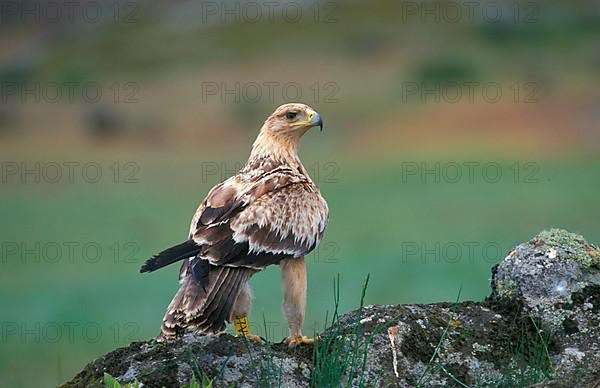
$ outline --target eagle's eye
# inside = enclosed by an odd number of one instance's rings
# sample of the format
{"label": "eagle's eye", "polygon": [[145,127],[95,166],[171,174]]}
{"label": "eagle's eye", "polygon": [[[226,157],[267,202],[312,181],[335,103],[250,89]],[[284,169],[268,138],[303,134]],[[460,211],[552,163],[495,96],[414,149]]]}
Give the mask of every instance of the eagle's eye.
{"label": "eagle's eye", "polygon": [[290,111],[292,112],[287,112],[286,115],[287,119],[292,120],[296,118],[297,114],[298,113],[294,112]]}

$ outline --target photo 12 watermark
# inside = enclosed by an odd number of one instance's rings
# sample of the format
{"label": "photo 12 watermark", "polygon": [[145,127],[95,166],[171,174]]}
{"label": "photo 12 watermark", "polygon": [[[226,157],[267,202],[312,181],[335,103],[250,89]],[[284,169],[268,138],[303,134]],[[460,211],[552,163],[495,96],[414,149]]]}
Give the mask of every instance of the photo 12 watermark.
{"label": "photo 12 watermark", "polygon": [[408,102],[427,103],[457,103],[461,102],[474,103],[478,102],[493,103],[505,102],[522,103],[536,103],[540,102],[540,88],[537,82],[530,81],[505,84],[497,82],[466,81],[462,82],[423,82],[407,81],[401,83],[401,101],[404,103]]}
{"label": "photo 12 watermark", "polygon": [[[289,322],[282,320],[275,320],[264,318],[255,321],[251,320],[248,323],[248,330],[251,334],[260,336],[263,339],[270,341],[278,341],[283,338],[287,338],[290,334],[289,329]],[[321,333],[324,328],[323,323],[316,321],[311,322],[304,322],[302,330],[305,335],[312,337]],[[229,327],[229,331],[233,334],[233,327]]]}
{"label": "photo 12 watermark", "polygon": [[423,23],[464,23],[493,24],[498,23],[531,24],[539,23],[540,6],[537,2],[528,1],[524,2],[518,1],[426,1],[410,1],[402,2],[400,19],[402,23],[414,22]]}
{"label": "photo 12 watermark", "polygon": [[33,183],[37,184],[42,183],[49,184],[62,183],[67,183],[71,184],[80,182],[94,184],[103,181],[117,184],[121,183],[126,184],[140,183],[139,175],[140,169],[138,164],[134,162],[115,162],[111,164],[101,164],[97,162],[64,161],[58,162],[12,162],[8,161],[0,163],[0,182],[4,184],[11,183]]}
{"label": "photo 12 watermark", "polygon": [[13,321],[0,322],[0,343],[4,344],[13,343],[73,343],[89,343],[108,342],[118,344],[127,343],[140,340],[139,335],[139,325],[134,322],[115,322],[108,324],[101,324],[93,321],[85,322],[77,322],[73,321],[61,322],[35,322]]}
{"label": "photo 12 watermark", "polygon": [[5,241],[0,243],[0,263],[35,263],[66,264],[81,263],[94,264],[102,262],[119,263],[131,264],[132,263],[139,263],[148,258],[139,256],[140,246],[135,242],[109,242],[111,243],[91,241],[84,242],[72,241],[48,241],[44,242],[38,241],[29,242],[25,241]]}
{"label": "photo 12 watermark", "polygon": [[316,264],[318,263],[329,264],[337,264],[340,262],[339,251],[340,253],[340,248],[339,244],[333,241],[321,241],[315,248],[313,251],[306,256],[306,260],[307,260]]}
{"label": "photo 12 watermark", "polygon": [[311,103],[333,104],[339,102],[339,96],[340,86],[335,82],[316,82],[303,84],[298,82],[286,82],[272,81],[226,82],[205,81],[201,83],[202,103],[210,102],[231,103],[255,103],[264,102],[273,103],[277,101],[289,102],[300,101]]}
{"label": "photo 12 watermark", "polygon": [[31,24],[66,24],[87,23],[91,24],[106,23],[115,23],[132,24],[139,23],[140,6],[137,2],[129,1],[38,1],[18,1],[8,0],[0,2],[0,22],[4,24],[10,23]]}
{"label": "photo 12 watermark", "polygon": [[508,247],[504,247],[498,242],[456,241],[433,241],[429,242],[419,241],[403,241],[401,244],[401,253],[400,257],[402,263],[416,262],[421,263],[448,263],[453,264],[461,262],[464,263],[474,263],[479,260],[483,260],[485,263],[496,264],[500,262],[517,243]]}
{"label": "photo 12 watermark", "polygon": [[140,102],[138,94],[140,89],[138,83],[130,81],[105,83],[97,82],[56,82],[26,81],[20,82],[4,81],[0,83],[0,98],[3,104],[8,102],[25,104],[30,103],[48,103],[52,104],[61,103],[85,103],[94,104],[102,102],[109,102],[117,104],[131,104]]}
{"label": "photo 12 watermark", "polygon": [[219,23],[273,23],[278,22],[293,23],[306,22],[330,24],[339,22],[339,11],[340,7],[339,3],[334,2],[304,1],[301,2],[295,1],[205,1],[201,3],[199,19],[204,23],[208,23],[212,24]]}
{"label": "photo 12 watermark", "polygon": [[401,183],[408,183],[414,182],[427,183],[504,183],[508,182],[518,184],[531,184],[540,182],[539,175],[540,168],[538,164],[532,161],[516,162],[508,164],[491,161],[487,162],[477,161],[473,161],[427,162],[403,161],[401,165]]}
{"label": "photo 12 watermark", "polygon": [[[246,163],[241,161],[233,162],[227,162],[205,161],[201,163],[201,179],[202,183],[218,183],[238,173]],[[324,162],[314,162],[307,165],[306,169],[314,182],[318,184],[334,184],[339,183],[339,176],[340,167],[336,162],[330,161]]]}

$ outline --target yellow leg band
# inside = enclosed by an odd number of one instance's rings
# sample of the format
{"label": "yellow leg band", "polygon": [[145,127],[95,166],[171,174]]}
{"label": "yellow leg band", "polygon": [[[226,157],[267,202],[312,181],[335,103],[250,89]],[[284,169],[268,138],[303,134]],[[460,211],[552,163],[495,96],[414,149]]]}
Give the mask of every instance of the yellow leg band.
{"label": "yellow leg band", "polygon": [[243,317],[235,319],[235,332],[236,336],[241,335],[245,336],[249,334],[250,332],[249,330],[248,317],[246,316]]}

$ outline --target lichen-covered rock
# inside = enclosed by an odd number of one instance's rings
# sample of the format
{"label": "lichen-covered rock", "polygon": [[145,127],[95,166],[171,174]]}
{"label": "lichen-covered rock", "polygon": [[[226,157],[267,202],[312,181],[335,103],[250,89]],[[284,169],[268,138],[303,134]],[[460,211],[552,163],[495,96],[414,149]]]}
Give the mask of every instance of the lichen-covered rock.
{"label": "lichen-covered rock", "polygon": [[275,345],[268,348],[250,341],[225,334],[221,335],[208,335],[186,334],[182,339],[167,343],[159,343],[153,340],[145,342],[135,342],[125,348],[120,348],[97,359],[89,364],[77,375],[62,387],[103,387],[103,377],[106,372],[123,384],[138,381],[142,387],[175,387],[188,386],[194,374],[216,379],[212,386],[254,387],[264,385],[264,382],[281,381],[283,386],[294,387],[304,387],[310,382],[307,353],[289,351],[285,345]]}
{"label": "lichen-covered rock", "polygon": [[585,369],[600,371],[600,334],[598,330],[600,323],[600,249],[585,240],[582,236],[559,229],[552,229],[540,233],[529,241],[518,246],[494,269],[492,284],[492,297],[496,300],[517,300],[522,302],[527,313],[540,320],[543,330],[552,334],[556,341],[562,344],[562,352],[554,356],[559,378],[579,370],[579,374],[585,374]]}
{"label": "lichen-covered rock", "polygon": [[570,302],[573,293],[582,291],[586,287],[600,285],[600,249],[589,243],[581,236],[559,229],[553,229],[542,232],[529,241],[519,245],[511,251],[501,264],[495,267],[492,285],[493,292],[492,297],[499,299],[517,299],[522,300],[533,310]]}
{"label": "lichen-covered rock", "polygon": [[[483,302],[441,303],[425,305],[383,305],[370,306],[341,316],[336,325],[324,332],[322,344],[332,340],[355,353],[351,358],[355,363],[339,384],[332,384],[330,380],[326,385],[347,385],[349,379],[352,386],[529,386],[592,386],[600,382],[600,250],[579,236],[562,230],[553,229],[540,233],[531,240],[516,247],[493,271],[492,296]],[[311,365],[313,348],[305,346],[292,351],[283,345],[259,345],[226,335],[208,336],[190,334],[173,343],[159,344],[154,341],[134,343],[126,348],[118,349],[88,364],[66,387],[100,386],[103,373],[107,372],[122,382],[139,381],[148,387],[187,385],[194,371],[213,380],[213,386],[276,386],[297,387],[319,384],[318,374],[323,372],[321,364]],[[347,362],[346,356],[338,354],[332,364]],[[319,357],[332,356],[326,350]]]}
{"label": "lichen-covered rock", "polygon": [[[529,374],[528,381],[539,382],[551,376],[550,365],[534,365],[527,371],[529,358],[541,356],[545,345],[554,350],[556,346],[553,339],[538,333],[535,321],[522,313],[522,306],[517,302],[489,301],[483,302],[444,303],[424,305],[382,306],[366,306],[362,313],[362,335],[366,337],[372,336],[365,367],[366,381],[387,386],[413,387],[418,385],[425,386],[441,386],[462,384],[480,386],[504,386],[519,381],[522,374]],[[357,319],[356,312],[342,316],[341,323],[348,326]]]}

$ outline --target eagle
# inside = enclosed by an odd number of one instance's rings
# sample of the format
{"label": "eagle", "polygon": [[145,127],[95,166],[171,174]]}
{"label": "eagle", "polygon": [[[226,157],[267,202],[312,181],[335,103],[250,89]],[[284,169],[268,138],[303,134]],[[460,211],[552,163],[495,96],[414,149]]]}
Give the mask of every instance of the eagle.
{"label": "eagle", "polygon": [[252,296],[248,281],[256,273],[271,265],[280,265],[283,293],[282,313],[288,322],[290,335],[283,341],[291,347],[314,341],[301,334],[305,314],[307,286],[305,256],[319,244],[326,228],[329,216],[328,205],[300,160],[298,153],[300,138],[312,127],[324,128],[321,116],[306,104],[291,103],[280,106],[265,120],[253,145],[248,161],[238,173],[213,187],[198,208],[192,219],[187,240],[163,251],[146,261],[139,272],[151,272],[176,262],[183,260],[179,275],[179,288],[168,307],[163,319],[158,341],[174,340],[189,330],[205,333],[219,333],[224,331],[227,323],[234,323],[236,335],[260,342],[260,337],[250,333],[248,322]]}

